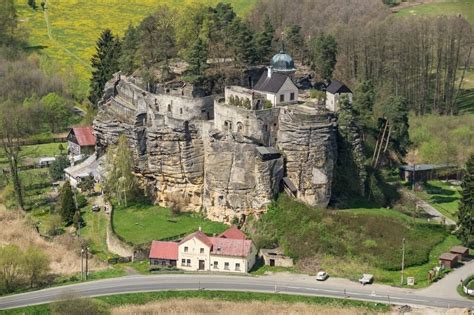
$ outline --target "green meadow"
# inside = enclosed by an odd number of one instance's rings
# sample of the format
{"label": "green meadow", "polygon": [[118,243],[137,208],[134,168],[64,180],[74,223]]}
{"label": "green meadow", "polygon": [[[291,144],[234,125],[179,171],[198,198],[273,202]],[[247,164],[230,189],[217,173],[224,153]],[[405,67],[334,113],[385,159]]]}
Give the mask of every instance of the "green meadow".
{"label": "green meadow", "polygon": [[[101,31],[107,28],[122,36],[129,24],[137,24],[146,16],[154,11],[159,5],[166,4],[172,8],[179,8],[196,3],[215,5],[220,0],[135,0],[131,1],[109,0],[47,0],[45,12],[40,7],[35,11],[28,6],[26,1],[17,1],[17,8],[21,26],[29,33],[29,45],[40,52],[43,66],[52,71],[61,71],[75,87],[71,87],[76,94],[85,97],[87,92],[89,79],[91,72],[90,59],[95,50],[95,43]],[[229,0],[237,13],[243,15],[250,11],[256,0]]]}

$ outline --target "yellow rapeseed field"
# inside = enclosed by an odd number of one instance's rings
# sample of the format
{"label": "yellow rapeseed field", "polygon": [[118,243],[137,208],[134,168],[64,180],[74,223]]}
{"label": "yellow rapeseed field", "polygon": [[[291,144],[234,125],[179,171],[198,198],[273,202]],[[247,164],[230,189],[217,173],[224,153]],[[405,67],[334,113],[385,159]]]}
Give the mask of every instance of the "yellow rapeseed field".
{"label": "yellow rapeseed field", "polygon": [[[74,92],[81,94],[86,93],[91,71],[89,64],[95,48],[95,43],[101,31],[107,28],[122,36],[129,24],[137,24],[147,15],[151,13],[160,5],[165,4],[172,8],[180,8],[191,4],[200,3],[210,5],[216,4],[220,0],[47,0],[45,12],[40,7],[35,11],[28,6],[26,0],[17,0],[17,8],[21,27],[28,32],[30,45],[37,48],[43,57],[43,64],[47,69],[64,72],[76,86],[71,87]],[[250,10],[256,0],[228,0],[239,14],[244,14]],[[38,5],[42,1],[36,0]]]}

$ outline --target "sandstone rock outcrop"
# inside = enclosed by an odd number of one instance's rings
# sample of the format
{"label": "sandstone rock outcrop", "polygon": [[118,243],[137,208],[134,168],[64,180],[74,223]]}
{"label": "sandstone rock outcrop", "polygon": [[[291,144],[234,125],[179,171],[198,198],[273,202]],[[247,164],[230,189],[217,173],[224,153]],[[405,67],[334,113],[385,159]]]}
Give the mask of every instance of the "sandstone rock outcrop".
{"label": "sandstone rock outcrop", "polygon": [[[334,117],[324,109],[311,105],[297,104],[256,111],[252,111],[240,108],[234,113],[228,105],[221,105],[211,97],[192,97],[179,90],[172,90],[163,94],[154,94],[144,90],[127,78],[119,75],[107,84],[104,99],[99,105],[99,111],[94,124],[98,151],[101,155],[109,145],[116,143],[121,134],[125,134],[135,154],[136,170],[146,190],[158,204],[166,206],[173,195],[178,195],[185,200],[187,205],[184,210],[201,211],[213,220],[228,222],[236,218],[241,219],[250,214],[264,211],[281,189],[282,177],[288,177],[298,189],[297,197],[308,204],[326,207],[330,198],[334,164],[336,157],[336,137]],[[262,158],[257,152],[257,147],[276,147],[281,154],[268,159]],[[254,136],[254,128],[261,128],[264,136]],[[229,117],[234,117],[236,129],[223,127],[233,123]],[[230,115],[225,118],[213,117],[220,114]]]}

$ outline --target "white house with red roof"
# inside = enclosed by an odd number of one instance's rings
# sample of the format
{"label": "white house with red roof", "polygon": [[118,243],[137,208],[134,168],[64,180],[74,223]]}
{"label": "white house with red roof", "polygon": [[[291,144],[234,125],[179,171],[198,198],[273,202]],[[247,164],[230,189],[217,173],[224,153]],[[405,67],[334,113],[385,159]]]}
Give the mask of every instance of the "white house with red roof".
{"label": "white house with red roof", "polygon": [[235,227],[228,228],[228,230],[216,237],[210,237],[200,231],[190,234],[178,243],[172,242],[167,242],[153,241],[151,247],[149,259],[151,264],[155,265],[170,266],[175,266],[180,269],[190,271],[211,271],[222,272],[245,273],[249,271],[253,266],[255,262],[257,252],[253,242],[245,237],[245,234]]}

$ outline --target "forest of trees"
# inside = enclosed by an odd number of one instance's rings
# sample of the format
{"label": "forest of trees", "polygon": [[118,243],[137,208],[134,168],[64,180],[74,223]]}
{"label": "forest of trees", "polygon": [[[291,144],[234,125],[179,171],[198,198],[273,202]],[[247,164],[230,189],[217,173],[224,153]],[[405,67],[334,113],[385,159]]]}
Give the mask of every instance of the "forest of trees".
{"label": "forest of trees", "polygon": [[[407,101],[409,109],[420,115],[427,113],[448,114],[456,114],[458,110],[456,102],[460,89],[465,69],[472,65],[473,57],[471,53],[473,33],[472,26],[462,17],[416,17],[402,18],[391,15],[391,11],[380,2],[369,0],[350,1],[340,0],[304,0],[293,3],[291,12],[287,10],[287,0],[263,0],[257,6],[251,16],[252,25],[256,25],[263,14],[275,17],[272,21],[278,34],[284,33],[288,26],[298,25],[306,47],[301,50],[310,56],[311,39],[326,34],[331,34],[336,38],[338,50],[337,61],[334,77],[353,85],[368,80],[374,83],[380,95],[391,94],[404,97]],[[306,62],[304,55],[300,61]]]}

